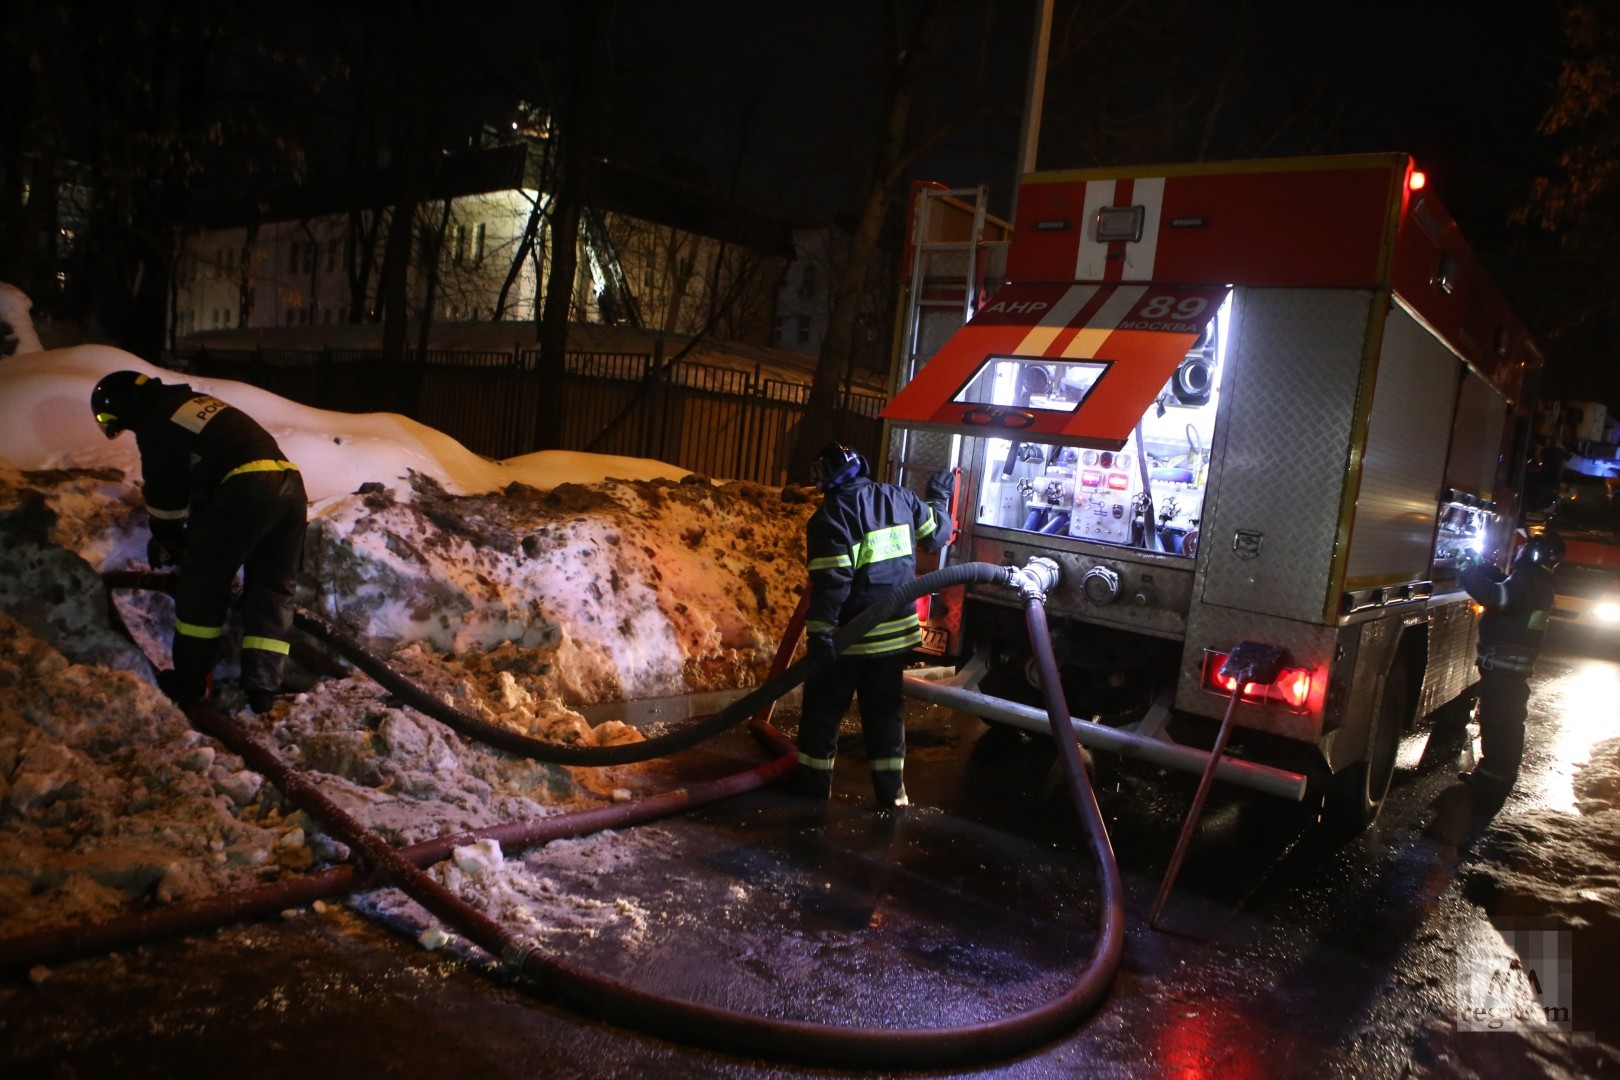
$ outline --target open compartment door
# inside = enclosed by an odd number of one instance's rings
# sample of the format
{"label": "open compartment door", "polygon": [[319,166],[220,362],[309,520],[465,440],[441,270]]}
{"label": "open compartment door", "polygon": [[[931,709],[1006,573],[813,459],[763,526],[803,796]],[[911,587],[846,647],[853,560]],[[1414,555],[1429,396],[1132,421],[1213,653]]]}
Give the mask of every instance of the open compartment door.
{"label": "open compartment door", "polygon": [[965,434],[1008,437],[1118,450],[1198,340],[1226,297],[1227,288],[1066,283],[1004,285],[921,369],[880,414],[891,422],[949,429]]}

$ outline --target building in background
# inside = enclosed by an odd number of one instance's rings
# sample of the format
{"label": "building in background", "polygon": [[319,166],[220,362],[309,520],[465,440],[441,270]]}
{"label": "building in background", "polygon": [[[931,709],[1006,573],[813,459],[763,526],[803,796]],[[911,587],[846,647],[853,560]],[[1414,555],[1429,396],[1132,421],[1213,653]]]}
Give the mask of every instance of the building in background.
{"label": "building in background", "polygon": [[[770,343],[780,278],[795,252],[788,228],[722,206],[698,190],[601,162],[594,164],[579,238],[572,320],[765,345]],[[218,212],[184,239],[171,314],[171,343],[218,331],[374,324],[393,207],[359,211],[337,193],[305,192],[253,217],[238,208]],[[542,304],[552,250],[542,148],[530,141],[487,147],[446,159],[429,194],[417,207],[408,272],[408,309],[411,325],[478,322],[534,324]]]}

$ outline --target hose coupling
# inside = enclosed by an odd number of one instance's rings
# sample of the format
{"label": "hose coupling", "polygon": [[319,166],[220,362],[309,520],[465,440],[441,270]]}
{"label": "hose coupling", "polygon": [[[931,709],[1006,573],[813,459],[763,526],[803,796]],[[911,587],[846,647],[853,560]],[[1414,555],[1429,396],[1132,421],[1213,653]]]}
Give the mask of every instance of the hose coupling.
{"label": "hose coupling", "polygon": [[1045,557],[1032,557],[1023,568],[1008,568],[1007,585],[1019,592],[1023,599],[1044,603],[1048,591],[1058,583],[1060,576],[1060,567],[1055,560]]}
{"label": "hose coupling", "polygon": [[500,962],[508,968],[519,971],[523,970],[531,957],[539,955],[540,950],[535,942],[512,938],[506,942],[500,957]]}

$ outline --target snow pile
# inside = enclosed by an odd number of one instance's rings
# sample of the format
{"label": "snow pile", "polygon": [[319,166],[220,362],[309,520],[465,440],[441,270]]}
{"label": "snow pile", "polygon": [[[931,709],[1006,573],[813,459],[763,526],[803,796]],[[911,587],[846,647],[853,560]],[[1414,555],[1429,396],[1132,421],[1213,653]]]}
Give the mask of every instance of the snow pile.
{"label": "snow pile", "polygon": [[1542,808],[1496,820],[1480,848],[1481,859],[1469,867],[1467,894],[1497,916],[1553,917],[1573,930],[1594,931],[1608,941],[1620,941],[1620,740],[1615,738],[1598,743],[1574,777],[1577,815]]}
{"label": "snow pile", "polygon": [[73,663],[10,617],[0,613],[0,817],[0,922],[9,934],[33,926],[70,924],[118,910],[137,897],[161,903],[195,898],[309,865],[308,853],[291,853],[281,842],[291,828],[281,805],[235,757],[219,752],[145,680],[130,672]]}
{"label": "snow pile", "polygon": [[158,367],[124,351],[107,346],[85,345],[12,357],[0,363],[0,460],[23,470],[111,467],[138,476],[138,455],[132,436],[106,441],[95,424],[88,405],[92,388],[106,373],[134,369],[169,383],[184,382],[246,411],[275,436],[284,453],[302,467],[308,495],[317,508],[327,500],[354,491],[369,481],[396,488],[406,485],[412,472],[428,476],[453,493],[494,492],[515,481],[545,490],[568,479],[598,479],[606,475],[635,479],[680,478],[683,470],[655,461],[554,451],[539,452],[499,463],[480,457],[442,433],[395,413],[347,414],[301,406],[259,388],[231,380],[195,378]]}
{"label": "snow pile", "polygon": [[[371,645],[415,681],[463,710],[548,741],[601,746],[643,737],[619,721],[591,724],[578,710],[583,704],[752,684],[763,676],[804,584],[802,529],[815,504],[805,491],[706,481],[657,462],[550,453],[493,463],[402,417],[326,414],[235,384],[198,380],[193,385],[242,406],[272,430],[303,471],[314,501],[298,601]],[[346,859],[348,852],[235,757],[201,734],[153,687],[149,655],[165,666],[172,605],[164,594],[121,591],[109,599],[100,572],[144,566],[147,527],[133,438],[106,441],[88,416],[89,387],[105,372],[126,367],[180,380],[117,350],[92,345],[0,360],[0,936],[16,936],[266,883]],[[301,690],[263,716],[241,711],[236,720],[351,815],[396,845],[608,802],[658,788],[659,765],[565,769],[479,746],[391,699],[361,674],[342,672],[300,637],[288,679]],[[533,935],[593,933],[611,923],[633,941],[641,913],[579,892],[597,873],[644,850],[667,851],[669,837],[647,827],[503,854],[488,844],[467,848],[431,871],[497,917],[508,914]],[[420,928],[430,920],[394,889],[352,899],[355,905]],[[224,708],[236,704],[233,626],[217,676]]]}
{"label": "snow pile", "polygon": [[408,500],[397,500],[387,488],[335,501],[313,522],[307,560],[315,594],[308,604],[341,622],[387,653],[401,641],[421,641],[446,652],[483,651],[505,642],[548,653],[551,667],[543,692],[573,704],[666,695],[741,683],[768,661],[804,584],[802,527],[812,507],[796,487],[781,492],[745,482],[717,487],[696,477],[687,482],[614,480],[594,485],[562,484],[545,493],[518,483],[492,495],[450,496],[431,480],[418,476]]}

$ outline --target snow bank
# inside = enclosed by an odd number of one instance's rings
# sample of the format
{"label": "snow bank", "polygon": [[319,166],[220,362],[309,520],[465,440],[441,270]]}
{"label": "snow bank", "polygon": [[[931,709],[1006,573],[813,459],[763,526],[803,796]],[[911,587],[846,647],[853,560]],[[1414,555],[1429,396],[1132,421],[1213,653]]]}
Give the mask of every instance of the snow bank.
{"label": "snow bank", "polygon": [[25,470],[114,467],[131,476],[139,476],[138,456],[132,435],[107,441],[95,424],[88,405],[93,386],[108,373],[128,368],[171,382],[185,382],[248,412],[274,435],[287,457],[301,466],[311,501],[319,505],[374,481],[403,491],[413,473],[430,477],[448,492],[462,494],[495,492],[515,482],[546,491],[560,483],[593,481],[608,475],[630,479],[680,478],[684,471],[654,460],[543,451],[498,463],[474,454],[450,437],[407,418],[391,413],[347,414],[298,405],[262,389],[237,381],[191,377],[155,366],[130,353],[109,346],[85,345],[15,356],[0,363],[0,461]]}
{"label": "snow bank", "polygon": [[[456,496],[420,475],[401,502],[386,488],[335,501],[316,521],[301,589],[422,685],[470,712],[550,741],[599,746],[642,737],[616,720],[592,726],[570,703],[641,691],[743,685],[758,681],[794,606],[804,570],[797,546],[810,506],[798,490],[660,480],[561,486],[546,494],[520,485],[497,495]],[[149,662],[113,624],[97,570],[139,565],[146,535],[138,491],[114,466],[34,472],[0,468],[0,935],[10,936],[257,885],[345,859],[348,853],[234,757],[197,732],[153,686]],[[305,690],[262,717],[242,711],[236,719],[352,815],[395,845],[621,799],[656,782],[657,764],[609,769],[565,769],[489,750],[388,699],[363,675],[321,679],[294,665]],[[536,938],[593,931],[613,922],[633,937],[636,911],[571,895],[563,883],[629,857],[651,836],[600,836],[533,857],[496,859],[487,849],[434,870],[471,899],[520,918]],[[119,592],[114,598],[125,629],[166,664],[169,601],[159,594]],[[427,921],[400,893],[384,890],[354,903],[385,918]]]}

